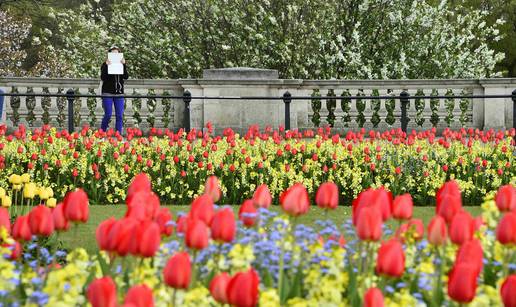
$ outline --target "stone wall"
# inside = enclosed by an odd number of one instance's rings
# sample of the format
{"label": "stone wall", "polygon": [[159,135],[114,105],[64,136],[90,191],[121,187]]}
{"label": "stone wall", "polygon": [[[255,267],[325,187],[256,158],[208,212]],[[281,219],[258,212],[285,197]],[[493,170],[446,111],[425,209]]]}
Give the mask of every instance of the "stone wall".
{"label": "stone wall", "polygon": [[[217,99],[194,99],[191,103],[191,127],[200,129],[211,121],[218,132],[228,127],[244,132],[249,125],[256,124],[263,128],[268,125],[275,127],[284,124],[284,104],[282,100],[242,99],[237,98],[259,96],[280,97],[287,91],[294,96],[336,96],[333,100],[294,100],[291,104],[291,129],[306,129],[320,127],[330,124],[338,131],[361,128],[381,130],[400,127],[400,103],[398,99],[347,99],[346,96],[381,96],[398,95],[406,89],[411,96],[422,95],[436,95],[450,97],[445,99],[423,99],[411,100],[408,113],[410,120],[408,128],[420,130],[435,126],[440,130],[449,126],[453,128],[468,127],[483,129],[503,129],[512,127],[512,113],[513,103],[510,97],[502,98],[490,98],[460,99],[453,97],[459,95],[510,95],[516,87],[516,79],[436,80],[313,80],[279,79],[277,71],[264,69],[233,68],[206,70],[202,79],[155,80],[128,80],[126,84],[126,94],[157,95],[164,94],[180,97],[186,89],[195,97],[211,97]],[[62,128],[67,128],[66,98],[46,97],[5,97],[2,119],[10,127],[23,124],[36,128],[46,122]],[[147,131],[150,127],[177,129],[183,127],[184,104],[182,99],[128,98],[126,102],[125,121],[127,127],[139,127]],[[90,79],[4,78],[0,78],[0,88],[6,92],[65,93],[70,87],[83,94],[92,93],[100,94],[100,80]],[[103,114],[101,100],[97,98],[77,98],[75,102],[75,122],[77,127],[87,124],[98,128]]]}

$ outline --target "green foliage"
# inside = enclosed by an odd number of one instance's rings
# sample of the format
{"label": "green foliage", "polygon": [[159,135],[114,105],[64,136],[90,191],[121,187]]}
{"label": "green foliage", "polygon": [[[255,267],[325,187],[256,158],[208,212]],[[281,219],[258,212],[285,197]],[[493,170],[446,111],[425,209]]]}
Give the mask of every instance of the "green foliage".
{"label": "green foliage", "polygon": [[104,60],[107,47],[113,43],[120,45],[130,66],[131,77],[168,78],[200,77],[204,68],[244,66],[278,69],[282,78],[307,78],[318,79],[341,78],[384,79],[393,78],[464,78],[493,76],[495,65],[504,57],[488,47],[487,42],[499,38],[498,29],[485,25],[486,11],[472,10],[460,15],[444,2],[436,7],[419,0],[372,0],[367,2],[359,0],[291,0],[287,1],[257,0],[136,0],[132,1],[115,1],[109,17],[98,7],[89,2],[70,12],[53,14],[63,46],[55,49],[59,59],[68,64],[73,76],[97,76],[100,63]]}

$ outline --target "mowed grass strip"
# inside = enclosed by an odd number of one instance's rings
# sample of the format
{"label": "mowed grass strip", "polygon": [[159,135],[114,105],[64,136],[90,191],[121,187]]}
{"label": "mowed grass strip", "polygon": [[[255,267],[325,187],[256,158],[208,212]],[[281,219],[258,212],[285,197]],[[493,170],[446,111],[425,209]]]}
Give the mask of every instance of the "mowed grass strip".
{"label": "mowed grass strip", "polygon": [[[124,216],[126,209],[126,205],[97,205],[95,206],[90,206],[90,217],[87,223],[79,225],[78,229],[74,231],[73,225],[67,233],[60,235],[60,239],[63,244],[63,248],[70,250],[80,247],[84,248],[90,253],[96,253],[98,249],[95,236],[95,230],[100,223],[112,216],[118,219]],[[338,225],[344,223],[347,219],[351,218],[351,207],[345,206],[340,206],[335,210],[331,211],[326,214],[323,210],[315,206],[311,206],[310,211],[305,215],[299,217],[298,223],[317,228],[316,221],[319,220],[330,219]],[[414,218],[421,218],[426,225],[435,213],[435,207],[414,207]],[[174,206],[167,206],[173,213],[175,219],[179,213],[188,211],[189,206],[176,205]],[[482,209],[478,206],[472,207],[463,207],[474,216],[480,215]],[[281,206],[271,206],[270,210],[277,212],[281,212]],[[232,206],[235,212],[235,216],[237,217],[239,206]]]}

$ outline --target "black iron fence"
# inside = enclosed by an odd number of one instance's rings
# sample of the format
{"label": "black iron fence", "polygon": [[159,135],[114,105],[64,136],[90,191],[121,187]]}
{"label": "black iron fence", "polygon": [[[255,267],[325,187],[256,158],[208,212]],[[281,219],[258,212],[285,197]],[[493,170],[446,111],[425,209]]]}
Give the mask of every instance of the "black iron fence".
{"label": "black iron fence", "polygon": [[[119,95],[76,94],[72,88],[65,93],[5,93],[0,88],[0,114],[3,114],[4,102],[4,97],[66,97],[68,104],[68,131],[71,132],[75,130],[74,117],[74,102],[76,98],[93,98],[114,97],[152,99],[169,99],[182,100],[184,107],[183,126],[186,131],[190,131],[191,127],[190,118],[190,104],[192,100],[272,100],[283,101],[285,117],[284,124],[286,130],[290,130],[291,126],[291,115],[290,108],[291,104],[297,100],[324,100],[335,99],[335,96],[293,96],[287,91],[281,97],[275,96],[194,96],[187,90],[181,96],[173,95],[134,95],[129,94]],[[419,99],[446,99],[450,96],[442,95],[411,95],[406,91],[401,91],[399,95],[375,96],[346,96],[346,99],[353,100],[364,100],[397,99],[400,103],[400,113],[401,128],[405,133],[407,130],[409,119],[407,110],[410,100]],[[458,99],[504,99],[511,98],[513,102],[513,128],[516,128],[516,88],[511,94],[501,95],[454,95],[453,98]]]}

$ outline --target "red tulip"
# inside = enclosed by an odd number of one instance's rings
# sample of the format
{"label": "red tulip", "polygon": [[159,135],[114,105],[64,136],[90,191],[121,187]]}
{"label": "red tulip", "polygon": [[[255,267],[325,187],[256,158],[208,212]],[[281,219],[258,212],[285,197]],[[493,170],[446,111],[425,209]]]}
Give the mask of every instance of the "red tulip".
{"label": "red tulip", "polygon": [[474,220],[468,212],[463,211],[456,214],[453,219],[450,225],[449,230],[450,240],[454,243],[460,245],[472,239],[474,234]]}
{"label": "red tulip", "polygon": [[154,301],[152,291],[148,286],[144,285],[137,285],[139,286],[134,286],[130,288],[125,297],[124,304],[136,307],[154,307]]}
{"label": "red tulip", "polygon": [[159,226],[161,235],[166,236],[170,236],[173,232],[173,225],[171,225],[173,217],[172,214],[168,208],[160,208],[156,215],[155,220]]}
{"label": "red tulip", "polygon": [[462,206],[462,200],[460,190],[457,183],[454,181],[449,181],[444,184],[436,193],[436,214],[438,214],[445,218],[446,222],[449,224],[452,220],[455,215],[461,210]]}
{"label": "red tulip", "polygon": [[245,272],[240,272],[234,275],[228,283],[226,291],[228,303],[235,306],[240,307],[252,307],[258,305],[258,298],[259,276],[253,268],[251,268]]}
{"label": "red tulip", "polygon": [[148,192],[152,190],[151,187],[151,183],[148,176],[144,173],[141,173],[136,176],[133,179],[127,190],[127,199],[131,197],[134,193],[142,191]]}
{"label": "red tulip", "polygon": [[448,293],[449,297],[456,301],[460,303],[468,303],[472,301],[475,296],[476,292],[477,284],[477,268],[473,265],[468,262],[455,264],[449,274],[448,285]]}
{"label": "red tulip", "polygon": [[310,204],[308,194],[306,188],[301,184],[295,184],[282,194],[280,202],[284,211],[288,214],[292,216],[299,216],[308,212]]}
{"label": "red tulip", "polygon": [[137,238],[139,245],[138,254],[143,257],[153,257],[159,248],[161,239],[160,230],[158,225],[156,222],[148,221],[139,225],[138,230]]}
{"label": "red tulip", "polygon": [[381,214],[382,221],[386,221],[390,218],[392,211],[392,193],[387,191],[382,187],[378,189],[374,189],[370,188],[360,193],[356,199],[352,203],[352,217],[353,223],[356,227],[359,214],[360,216],[360,211],[366,207],[371,207],[380,212]]}
{"label": "red tulip", "polygon": [[65,218],[63,208],[64,210],[64,206],[63,203],[59,203],[52,211],[55,229],[57,231],[67,231],[69,228],[69,223],[67,219]]}
{"label": "red tulip", "polygon": [[228,302],[227,293],[227,289],[229,282],[231,278],[229,274],[225,272],[222,272],[215,276],[211,281],[209,287],[210,292],[214,299],[218,302],[222,304],[227,304]]}
{"label": "red tulip", "polygon": [[185,242],[186,246],[192,249],[200,250],[206,248],[209,242],[209,230],[205,223],[199,219],[189,218],[186,229]]}
{"label": "red tulip", "polygon": [[376,208],[370,207],[364,207],[361,211],[356,223],[357,235],[360,240],[371,241],[377,241],[381,239],[382,233],[382,219],[381,214]]}
{"label": "red tulip", "polygon": [[418,241],[422,239],[424,235],[424,227],[423,223],[421,219],[413,219],[408,222],[401,225],[400,226],[396,232],[396,238],[402,240],[400,241],[405,242],[406,237],[405,237],[407,232],[410,231],[411,235],[411,236],[414,240]]}
{"label": "red tulip", "polygon": [[258,212],[252,200],[245,200],[243,204],[241,206],[239,210],[239,219],[243,222],[245,226],[250,227],[254,226],[255,223],[257,218]]}
{"label": "red tulip", "polygon": [[272,202],[272,197],[268,188],[266,184],[262,184],[257,188],[253,195],[253,201],[256,207],[263,208],[269,208]]}
{"label": "red tulip", "polygon": [[497,240],[501,243],[505,245],[510,244],[516,245],[516,212],[509,212],[504,215],[500,221],[496,230],[496,234]]}
{"label": "red tulip", "polygon": [[393,210],[392,214],[395,219],[402,220],[408,220],[412,218],[413,210],[413,203],[411,195],[407,193],[407,194],[400,195],[395,198],[393,202]]}
{"label": "red tulip", "polygon": [[338,188],[336,184],[332,182],[328,182],[321,184],[316,194],[315,200],[317,205],[321,208],[326,209],[333,209],[337,208],[339,199],[339,195]]}
{"label": "red tulip", "polygon": [[12,235],[15,240],[24,242],[30,241],[32,237],[32,235],[29,224],[29,219],[28,215],[24,215],[26,216],[19,216],[15,221],[13,225],[12,231]]}
{"label": "red tulip", "polygon": [[11,227],[10,216],[9,211],[5,208],[0,207],[0,227],[4,227],[7,231],[9,234],[11,231]]}
{"label": "red tulip", "polygon": [[118,255],[123,257],[130,253],[135,255],[138,251],[138,243],[135,237],[139,223],[138,221],[132,218],[123,218],[112,225],[109,231],[108,247],[107,250],[116,252]]}
{"label": "red tulip", "polygon": [[234,214],[231,208],[227,207],[221,209],[216,212],[212,221],[211,228],[211,236],[213,240],[228,243],[234,240],[236,233],[236,224]]}
{"label": "red tulip", "polygon": [[503,283],[500,290],[500,294],[505,307],[516,307],[516,274],[511,274],[513,275],[508,276],[504,282]]}
{"label": "red tulip", "polygon": [[505,212],[512,211],[516,210],[516,188],[515,188],[511,185],[504,185],[499,188],[497,193],[495,197],[496,204],[501,212]]}
{"label": "red tulip", "polygon": [[95,279],[87,288],[87,297],[89,302],[91,303],[92,307],[117,307],[117,299],[116,286],[114,282],[111,277],[107,276],[99,279]]}
{"label": "red tulip", "polygon": [[444,195],[451,195],[460,196],[461,192],[459,187],[456,181],[452,180],[450,180],[442,185],[436,193],[436,202],[439,203]]}
{"label": "red tulip", "polygon": [[9,255],[8,259],[12,260],[16,260],[19,259],[22,253],[22,249],[20,243],[17,241],[13,241],[15,242],[10,245],[6,245],[8,246],[3,245],[3,247],[6,247],[10,249],[11,250],[11,254]]}
{"label": "red tulip", "polygon": [[160,207],[160,202],[159,198],[156,194],[151,191],[139,191],[134,193],[126,199],[127,208],[126,217],[131,217],[141,221],[149,220],[153,220],[158,212]]}
{"label": "red tulip", "polygon": [[191,276],[191,264],[189,254],[186,252],[180,252],[173,255],[167,262],[165,267],[163,271],[164,280],[166,284],[170,287],[177,289],[186,289],[189,287]]}
{"label": "red tulip", "polygon": [[378,254],[376,268],[376,272],[380,274],[398,278],[402,276],[404,272],[405,266],[405,257],[402,245],[400,241],[396,239],[392,239],[386,242],[383,242],[378,250]]}
{"label": "red tulip", "polygon": [[221,197],[222,192],[221,191],[219,182],[216,176],[209,176],[205,184],[205,191],[204,193],[210,196],[213,202],[216,203]]}
{"label": "red tulip", "polygon": [[176,221],[176,229],[177,233],[185,233],[186,231],[187,224],[189,217],[188,219],[188,215],[179,215]]}
{"label": "red tulip", "polygon": [[437,215],[432,218],[432,219],[428,225],[428,230],[427,228],[428,236],[428,242],[434,245],[442,245],[446,243],[447,237],[447,229],[446,222],[443,217]]}
{"label": "red tulip", "polygon": [[67,193],[64,199],[63,204],[64,208],[63,209],[65,218],[70,221],[74,223],[84,223],[88,221],[89,215],[89,202],[87,194],[83,190],[79,188],[74,191]]}
{"label": "red tulip", "polygon": [[198,197],[192,202],[190,212],[190,218],[195,219],[199,219],[203,221],[206,225],[210,226],[214,215],[214,206],[212,198],[209,195],[205,194]]}
{"label": "red tulip", "polygon": [[474,229],[475,231],[480,230],[480,229],[484,224],[485,226],[485,223],[482,216],[481,215],[474,218]]}
{"label": "red tulip", "polygon": [[49,236],[53,233],[54,229],[54,223],[52,214],[51,209],[43,205],[35,206],[28,215],[29,223],[30,230],[32,234],[39,236]]}
{"label": "red tulip", "polygon": [[456,255],[455,264],[462,263],[468,263],[472,265],[477,269],[476,274],[477,275],[482,271],[483,265],[483,250],[480,241],[476,239],[473,239],[461,245]]}
{"label": "red tulip", "polygon": [[380,289],[379,289],[375,287],[373,288],[369,288],[364,295],[364,302],[363,306],[366,307],[383,307],[384,305],[384,298],[382,293]]}
{"label": "red tulip", "polygon": [[109,242],[110,244],[109,237],[110,231],[113,226],[116,222],[115,218],[113,217],[112,217],[100,223],[96,230],[96,239],[100,250],[109,251],[114,251],[109,249]]}

